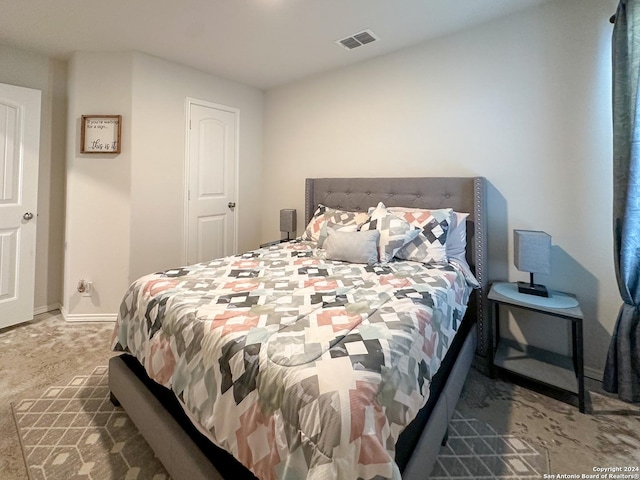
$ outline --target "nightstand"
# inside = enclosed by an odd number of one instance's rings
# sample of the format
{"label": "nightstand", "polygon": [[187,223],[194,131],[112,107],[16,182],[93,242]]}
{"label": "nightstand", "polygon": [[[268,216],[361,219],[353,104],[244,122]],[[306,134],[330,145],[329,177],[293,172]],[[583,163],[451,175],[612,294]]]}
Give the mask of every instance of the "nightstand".
{"label": "nightstand", "polygon": [[276,240],[260,244],[260,248],[263,248],[275,245],[286,242],[290,241],[290,239],[278,239],[280,240]]}
{"label": "nightstand", "polygon": [[[580,412],[585,413],[585,400],[583,350],[583,315],[579,304],[575,296],[551,290],[549,298],[533,296],[519,293],[515,283],[502,282],[493,284],[488,295],[491,311],[492,331],[495,335],[495,346],[490,349],[492,377],[496,375],[494,369],[498,368],[540,384],[563,390],[577,395]],[[572,356],[570,357],[535,347],[500,338],[500,305],[527,310],[538,314],[550,316],[570,322],[572,327]]]}

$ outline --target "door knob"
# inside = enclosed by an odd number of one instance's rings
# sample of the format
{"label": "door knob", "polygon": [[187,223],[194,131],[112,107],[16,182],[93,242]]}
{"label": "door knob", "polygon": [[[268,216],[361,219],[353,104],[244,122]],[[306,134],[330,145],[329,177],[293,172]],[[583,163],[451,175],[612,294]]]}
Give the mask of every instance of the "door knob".
{"label": "door knob", "polygon": [[27,212],[23,215],[23,219],[27,221],[31,220],[33,217],[33,213],[29,212]]}
{"label": "door knob", "polygon": [[228,205],[229,208],[231,209],[235,208],[236,204],[235,202],[229,202]]}

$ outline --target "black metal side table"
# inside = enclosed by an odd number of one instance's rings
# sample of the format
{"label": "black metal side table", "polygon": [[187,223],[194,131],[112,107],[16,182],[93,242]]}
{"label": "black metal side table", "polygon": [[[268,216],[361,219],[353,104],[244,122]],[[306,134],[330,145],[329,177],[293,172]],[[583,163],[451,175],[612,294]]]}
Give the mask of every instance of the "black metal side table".
{"label": "black metal side table", "polygon": [[[493,284],[488,295],[492,318],[492,330],[495,334],[495,344],[490,349],[492,374],[495,376],[496,367],[536,382],[576,394],[578,398],[579,411],[585,414],[585,398],[583,352],[583,314],[575,296],[557,291],[550,291],[550,298],[538,297],[518,293],[517,284],[502,282]],[[499,311],[501,305],[518,308],[562,319],[571,322],[572,330],[572,356],[570,357],[539,348],[500,338],[500,320]]]}

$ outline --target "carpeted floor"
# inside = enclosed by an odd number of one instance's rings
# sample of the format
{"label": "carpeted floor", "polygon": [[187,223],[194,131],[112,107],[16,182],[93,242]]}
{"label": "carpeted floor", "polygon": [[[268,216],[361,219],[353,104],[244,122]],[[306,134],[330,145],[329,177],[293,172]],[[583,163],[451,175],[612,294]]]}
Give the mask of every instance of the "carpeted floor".
{"label": "carpeted floor", "polygon": [[[108,385],[108,367],[102,366],[94,369],[90,374],[74,376],[67,385],[51,385],[38,398],[27,398],[13,404],[13,411],[24,449],[26,461],[34,480],[47,480],[85,478],[89,480],[118,479],[140,479],[167,480],[169,476],[124,411],[110,403]],[[442,448],[431,478],[435,480],[455,480],[489,478],[524,480],[542,477],[548,470],[548,458],[546,452],[539,452],[522,440],[510,435],[500,435],[490,426],[475,419],[465,418],[456,411],[450,425],[450,436],[447,445]]]}
{"label": "carpeted floor", "polygon": [[89,373],[98,365],[106,365],[112,355],[109,346],[113,328],[113,323],[66,323],[58,312],[39,315],[32,321],[21,325],[0,330],[0,479],[5,480],[27,480],[27,473],[22,454],[15,425],[11,414],[10,403],[39,395],[51,385],[65,384],[76,375]]}
{"label": "carpeted floor", "polygon": [[546,449],[549,453],[551,474],[594,475],[594,467],[640,467],[640,404],[628,404],[602,391],[598,383],[594,381],[587,382],[590,390],[591,410],[589,414],[581,414],[576,407],[514,384],[499,380],[493,380],[472,369],[466,383],[457,409],[463,416],[475,418],[490,425],[499,432],[507,432],[529,443],[536,449]]}
{"label": "carpeted floor", "polygon": [[[583,416],[575,407],[501,380],[491,380],[472,370],[457,408],[449,444],[441,453],[433,475],[439,478],[479,478],[475,465],[483,469],[476,459],[486,447],[487,453],[499,451],[513,455],[491,471],[494,476],[499,470],[512,478],[543,478],[541,473],[562,474],[589,474],[596,467],[640,466],[640,406],[627,404],[611,396],[599,393],[596,382],[591,385],[593,414]],[[30,323],[0,331],[0,477],[4,480],[26,480],[27,473],[10,407],[12,401],[16,407],[16,416],[25,415],[33,405],[22,401],[61,393],[50,387],[70,385],[82,378],[92,378],[96,366],[105,365],[112,354],[109,347],[113,323],[65,323],[59,314],[43,314]],[[107,425],[125,427],[118,410],[99,416]],[[131,468],[124,455],[119,471],[134,478],[142,472]],[[73,454],[69,451],[50,458],[62,463]],[[86,435],[90,445],[99,444],[99,437]],[[144,478],[162,478],[162,470],[152,470],[153,475]],[[120,441],[111,435],[112,448]],[[92,391],[101,395],[105,393],[95,387]],[[126,452],[125,443],[116,446]],[[147,456],[150,467],[155,460]],[[102,398],[100,405],[108,409]]]}

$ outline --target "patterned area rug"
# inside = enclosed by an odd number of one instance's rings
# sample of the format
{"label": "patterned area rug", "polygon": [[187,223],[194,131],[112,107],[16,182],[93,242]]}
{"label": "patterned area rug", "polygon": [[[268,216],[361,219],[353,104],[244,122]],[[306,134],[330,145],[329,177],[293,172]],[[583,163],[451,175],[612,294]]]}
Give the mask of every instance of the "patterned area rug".
{"label": "patterned area rug", "polygon": [[511,435],[499,435],[490,425],[475,419],[464,418],[460,413],[456,411],[449,425],[449,437],[446,445],[440,451],[437,462],[431,475],[431,480],[460,479],[539,479],[549,472],[549,466],[548,455],[540,453],[525,441]]}
{"label": "patterned area rug", "polygon": [[68,385],[50,387],[39,398],[23,400],[12,406],[22,445],[30,478],[36,480],[82,479],[87,480],[123,479],[128,480],[141,479],[166,480],[170,477],[122,408],[113,406],[109,399],[108,367],[98,367],[89,375],[74,377]]}
{"label": "patterned area rug", "polygon": [[[12,407],[30,477],[35,480],[81,479],[98,480],[169,480],[169,476],[122,408],[113,406],[109,399],[107,367],[98,367],[89,375],[74,377],[68,385],[50,387],[38,398],[22,400]],[[432,480],[471,479],[538,479],[549,472],[547,453],[541,454],[525,441],[509,435],[499,435],[491,426],[474,419],[464,418],[456,411],[451,423],[447,446],[442,448],[432,475]]]}

